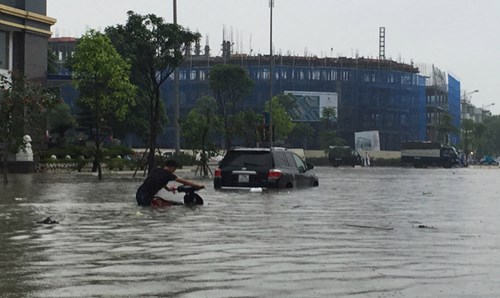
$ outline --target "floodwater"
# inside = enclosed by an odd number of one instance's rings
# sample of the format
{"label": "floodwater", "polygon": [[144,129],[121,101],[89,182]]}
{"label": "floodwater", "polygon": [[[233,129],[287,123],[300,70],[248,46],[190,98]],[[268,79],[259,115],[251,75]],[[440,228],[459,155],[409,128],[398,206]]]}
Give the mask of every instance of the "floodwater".
{"label": "floodwater", "polygon": [[[311,189],[260,193],[214,191],[210,180],[203,181],[208,188],[199,192],[207,204],[196,209],[177,207],[164,210],[153,210],[136,206],[134,193],[141,180],[124,175],[104,176],[104,181],[98,183],[96,177],[79,174],[57,174],[11,176],[11,183],[0,186],[0,297],[279,297],[498,297],[500,293],[500,168],[466,169],[340,168],[318,167],[316,171],[320,179],[320,187]],[[49,216],[60,224],[48,225],[36,223]]]}

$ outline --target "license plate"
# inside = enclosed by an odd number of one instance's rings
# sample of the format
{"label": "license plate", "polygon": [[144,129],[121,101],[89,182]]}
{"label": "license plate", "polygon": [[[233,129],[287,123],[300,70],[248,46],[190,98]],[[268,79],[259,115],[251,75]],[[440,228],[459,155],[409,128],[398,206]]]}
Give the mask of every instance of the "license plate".
{"label": "license plate", "polygon": [[239,183],[249,183],[249,175],[239,175],[238,180]]}

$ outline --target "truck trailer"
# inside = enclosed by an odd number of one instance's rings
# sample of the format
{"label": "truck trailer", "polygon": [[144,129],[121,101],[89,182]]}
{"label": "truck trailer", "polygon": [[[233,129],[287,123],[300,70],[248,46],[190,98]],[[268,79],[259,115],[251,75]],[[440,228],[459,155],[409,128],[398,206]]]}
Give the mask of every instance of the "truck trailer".
{"label": "truck trailer", "polygon": [[402,142],[401,158],[402,164],[411,164],[414,168],[437,167],[450,168],[460,163],[459,155],[456,149],[451,146],[444,146],[438,142],[427,142],[411,141],[411,142]]}

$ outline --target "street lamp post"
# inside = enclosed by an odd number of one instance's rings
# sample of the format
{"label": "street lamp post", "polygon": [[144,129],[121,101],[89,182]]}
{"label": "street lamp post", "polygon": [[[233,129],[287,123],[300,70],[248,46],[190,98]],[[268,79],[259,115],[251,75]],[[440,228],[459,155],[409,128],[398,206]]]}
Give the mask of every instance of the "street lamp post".
{"label": "street lamp post", "polygon": [[465,99],[467,95],[475,93],[477,93],[480,91],[477,89],[475,90],[474,90],[470,92],[465,93],[464,91],[463,98]]}
{"label": "street lamp post", "polygon": [[[464,133],[464,150],[466,161],[468,160],[469,156],[469,132],[470,128],[468,123],[464,124],[466,122],[461,122],[463,123],[463,127],[462,129]],[[462,109],[466,109],[464,110],[467,111],[468,102],[467,101],[467,96],[474,93],[478,93],[480,91],[477,89],[470,92],[465,92],[464,90],[464,93],[461,98]],[[462,117],[465,117],[463,111],[462,113]]]}
{"label": "street lamp post", "polygon": [[[175,88],[174,86],[175,91],[174,100],[174,120],[175,142],[175,152],[176,156],[180,156],[180,126],[179,122],[180,118],[180,112],[179,85],[179,70],[177,66],[174,71],[174,81]],[[177,0],[173,0],[173,21],[176,26],[177,24]]]}
{"label": "street lamp post", "polygon": [[461,101],[462,103],[466,103],[467,101],[467,96],[474,93],[478,93],[480,91],[477,89],[475,90],[474,90],[470,92],[465,92],[464,90],[463,96],[462,94]]}
{"label": "street lamp post", "polygon": [[272,28],[273,20],[273,14],[274,0],[269,0],[270,14],[270,88],[269,121],[269,132],[270,148],[274,147],[273,146],[273,112],[272,106],[273,88],[273,65],[274,61],[273,52],[273,32]]}
{"label": "street lamp post", "polygon": [[483,110],[483,111],[487,108],[491,106],[495,105],[495,103],[490,103],[492,104],[482,105],[481,109]]}

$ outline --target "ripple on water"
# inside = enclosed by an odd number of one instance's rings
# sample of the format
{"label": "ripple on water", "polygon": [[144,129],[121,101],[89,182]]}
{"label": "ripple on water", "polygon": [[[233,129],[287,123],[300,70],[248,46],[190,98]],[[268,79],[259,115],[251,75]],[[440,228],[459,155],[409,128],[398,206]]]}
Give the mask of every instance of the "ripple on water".
{"label": "ripple on water", "polygon": [[[0,244],[0,254],[3,267],[0,276],[0,292],[14,296],[60,297],[121,296],[202,297],[458,297],[493,297],[500,292],[500,236],[497,231],[500,208],[496,192],[485,190],[486,185],[495,185],[500,177],[500,171],[482,171],[475,169],[457,169],[450,171],[438,169],[342,168],[338,169],[317,167],[321,186],[312,189],[261,193],[216,191],[209,187],[201,193],[207,204],[194,210],[182,207],[160,210],[136,207],[133,194],[141,180],[119,179],[98,182],[77,176],[65,178],[46,176],[21,183],[19,194],[10,187],[8,197],[22,197],[30,200],[3,202],[0,218],[3,240]],[[48,215],[61,222],[52,226],[35,224]]]}

